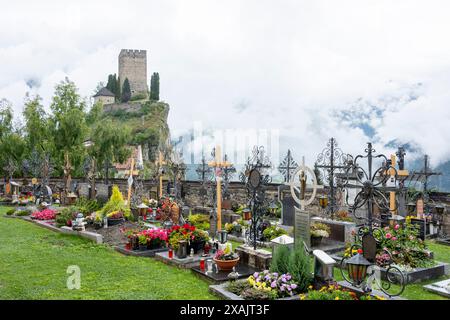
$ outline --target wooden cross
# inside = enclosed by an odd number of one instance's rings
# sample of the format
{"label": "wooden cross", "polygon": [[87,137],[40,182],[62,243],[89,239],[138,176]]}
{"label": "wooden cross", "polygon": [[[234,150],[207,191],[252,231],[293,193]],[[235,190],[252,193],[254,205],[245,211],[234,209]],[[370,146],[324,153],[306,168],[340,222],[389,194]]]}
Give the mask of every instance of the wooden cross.
{"label": "wooden cross", "polygon": [[[408,170],[403,169],[404,162],[400,163],[402,164],[399,163],[399,170],[396,170],[393,168],[388,169],[388,175],[392,176],[391,177],[391,178],[395,177],[396,172],[398,177],[406,177],[409,175]],[[390,200],[389,209],[393,214],[397,214],[396,197],[396,193],[395,191],[391,191],[389,192],[390,196]],[[396,155],[392,154],[391,155],[391,162],[392,166],[395,167],[396,161]]]}
{"label": "wooden cross", "polygon": [[215,169],[216,182],[217,184],[216,188],[217,210],[217,230],[221,232],[221,214],[222,198],[221,189],[222,173],[223,169],[227,168],[232,166],[232,164],[225,160],[223,162],[221,159],[221,155],[220,146],[216,146],[215,151],[214,149],[215,160],[208,163],[208,166]]}
{"label": "wooden cross", "polygon": [[166,164],[166,163],[164,160],[163,155],[161,151],[159,151],[159,154],[157,163],[159,171],[159,198],[162,198],[163,194],[163,177],[162,166]]}
{"label": "wooden cross", "polygon": [[[130,178],[128,185],[128,194],[127,201],[129,207],[131,204],[131,192],[133,179],[134,167],[134,161],[135,163],[134,157],[132,157],[131,162],[130,170],[129,175],[129,180]],[[131,180],[131,184],[130,182]]]}

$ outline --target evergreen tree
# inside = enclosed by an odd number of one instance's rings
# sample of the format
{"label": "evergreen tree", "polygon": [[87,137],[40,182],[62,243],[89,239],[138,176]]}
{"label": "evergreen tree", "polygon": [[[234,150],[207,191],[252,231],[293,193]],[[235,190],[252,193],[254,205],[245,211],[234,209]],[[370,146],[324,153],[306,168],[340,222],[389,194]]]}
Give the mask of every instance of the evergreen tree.
{"label": "evergreen tree", "polygon": [[160,86],[159,73],[155,72],[156,73],[153,73],[151,77],[150,92],[150,100],[159,101],[159,92]]}
{"label": "evergreen tree", "polygon": [[120,77],[117,77],[116,82],[116,90],[115,94],[116,98],[116,101],[120,101],[121,99],[121,90],[120,81]]}
{"label": "evergreen tree", "polygon": [[128,78],[126,78],[123,84],[121,99],[122,102],[128,102],[131,98],[131,90]]}

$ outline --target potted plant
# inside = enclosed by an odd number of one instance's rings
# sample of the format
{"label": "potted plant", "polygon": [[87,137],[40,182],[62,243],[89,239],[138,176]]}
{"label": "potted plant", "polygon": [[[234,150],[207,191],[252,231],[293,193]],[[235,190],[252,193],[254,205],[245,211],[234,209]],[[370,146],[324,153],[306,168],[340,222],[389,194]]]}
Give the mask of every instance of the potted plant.
{"label": "potted plant", "polygon": [[147,245],[148,239],[146,235],[141,233],[141,234],[138,235],[139,249],[141,251],[147,250]]}
{"label": "potted plant", "polygon": [[140,234],[145,235],[147,239],[147,249],[151,250],[156,249],[158,249],[166,245],[168,237],[167,230],[159,228],[154,228],[156,229],[151,229],[145,230],[140,232]]}
{"label": "potted plant", "polygon": [[187,250],[187,245],[191,235],[191,227],[187,224],[181,226],[175,226],[171,227],[168,233],[168,241],[170,246],[174,251],[176,256],[180,258],[185,257]]}
{"label": "potted plant", "polygon": [[201,250],[203,249],[205,244],[209,239],[209,238],[206,232],[202,230],[192,227],[191,230],[192,230],[191,235],[189,240],[189,244],[188,251],[189,251],[189,253],[192,248],[194,252],[194,254],[196,254]]}
{"label": "potted plant", "polygon": [[107,213],[108,226],[111,226],[116,225],[120,223],[124,220],[124,214],[120,211],[114,211],[108,214]]}
{"label": "potted plant", "polygon": [[230,247],[226,247],[225,250],[218,250],[215,255],[213,259],[217,266],[219,270],[224,271],[229,271],[233,269],[233,267],[235,267],[239,261],[239,256],[231,251]]}
{"label": "potted plant", "polygon": [[311,244],[312,248],[320,245],[323,238],[328,238],[330,233],[330,227],[324,223],[320,223],[316,222],[310,226]]}

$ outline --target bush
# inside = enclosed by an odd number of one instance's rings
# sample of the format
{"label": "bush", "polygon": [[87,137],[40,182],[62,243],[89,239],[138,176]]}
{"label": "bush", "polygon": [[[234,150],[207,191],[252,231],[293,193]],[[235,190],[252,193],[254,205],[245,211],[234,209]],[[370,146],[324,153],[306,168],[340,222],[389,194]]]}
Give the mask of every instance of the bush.
{"label": "bush", "polygon": [[280,274],[284,274],[289,273],[289,265],[290,249],[286,246],[279,246],[275,248],[273,256],[271,262],[270,267],[270,271],[272,272],[276,272]]}
{"label": "bush", "polygon": [[246,289],[241,293],[241,297],[246,300],[273,300],[277,298],[277,291],[274,290],[270,291],[264,291],[256,289],[252,287]]}
{"label": "bush", "polygon": [[302,244],[297,244],[291,253],[289,258],[288,267],[288,271],[292,276],[299,288],[300,292],[306,291],[309,285],[312,281],[312,270],[310,257],[307,254]]}
{"label": "bush", "polygon": [[227,290],[237,295],[239,295],[246,289],[250,288],[251,286],[247,280],[238,280],[234,281],[230,281],[227,286]]}
{"label": "bush", "polygon": [[69,226],[71,225],[71,221],[75,219],[77,214],[78,214],[78,208],[74,206],[70,206],[63,209],[61,212],[57,213],[55,221],[57,226],[60,227],[65,226]]}
{"label": "bush", "polygon": [[10,215],[9,216],[14,214],[16,210],[14,209],[10,209],[6,211],[6,215]]}
{"label": "bush", "polygon": [[112,190],[112,194],[110,198],[100,211],[103,217],[112,212],[120,211],[124,214],[125,218],[130,219],[132,218],[130,208],[126,205],[121,192],[120,191],[117,185],[114,185]]}
{"label": "bush", "polygon": [[83,197],[79,197],[81,198],[78,198],[75,204],[75,205],[81,213],[85,216],[86,216],[100,209],[101,207],[97,200],[90,200]]}
{"label": "bush", "polygon": [[16,216],[29,216],[32,212],[28,209],[24,209],[26,210],[17,210],[15,213]]}
{"label": "bush", "polygon": [[210,229],[209,216],[204,214],[190,214],[188,217],[188,222],[192,225],[196,227],[198,229],[204,230],[208,230]]}

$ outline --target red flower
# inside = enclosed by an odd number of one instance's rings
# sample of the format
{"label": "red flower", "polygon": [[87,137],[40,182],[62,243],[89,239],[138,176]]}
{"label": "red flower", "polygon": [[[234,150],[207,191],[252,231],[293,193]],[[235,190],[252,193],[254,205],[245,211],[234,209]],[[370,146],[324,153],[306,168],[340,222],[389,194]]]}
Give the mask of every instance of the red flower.
{"label": "red flower", "polygon": [[358,249],[357,252],[358,254],[362,254],[363,252],[363,250],[362,249]]}

